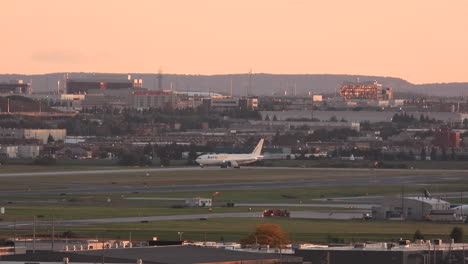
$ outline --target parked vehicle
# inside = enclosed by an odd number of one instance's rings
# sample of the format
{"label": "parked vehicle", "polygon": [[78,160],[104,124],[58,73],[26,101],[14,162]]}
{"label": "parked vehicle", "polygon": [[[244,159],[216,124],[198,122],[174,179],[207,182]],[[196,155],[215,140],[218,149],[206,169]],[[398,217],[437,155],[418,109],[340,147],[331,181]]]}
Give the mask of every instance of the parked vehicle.
{"label": "parked vehicle", "polygon": [[290,217],[290,212],[289,212],[286,210],[273,209],[263,210],[263,217]]}

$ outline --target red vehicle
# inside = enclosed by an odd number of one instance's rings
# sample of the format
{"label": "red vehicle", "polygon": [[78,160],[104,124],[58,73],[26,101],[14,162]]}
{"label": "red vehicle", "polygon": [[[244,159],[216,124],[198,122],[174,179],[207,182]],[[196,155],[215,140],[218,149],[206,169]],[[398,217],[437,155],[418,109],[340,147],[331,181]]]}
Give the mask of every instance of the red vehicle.
{"label": "red vehicle", "polygon": [[289,212],[286,210],[272,209],[268,209],[270,210],[264,210],[263,213],[262,217],[290,217],[290,212]]}

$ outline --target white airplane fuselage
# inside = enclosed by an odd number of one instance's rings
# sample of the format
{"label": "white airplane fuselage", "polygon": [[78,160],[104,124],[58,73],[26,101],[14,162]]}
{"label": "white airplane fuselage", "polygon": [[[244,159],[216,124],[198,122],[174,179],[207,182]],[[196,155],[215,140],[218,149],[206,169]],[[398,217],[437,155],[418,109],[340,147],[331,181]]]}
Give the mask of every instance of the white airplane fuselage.
{"label": "white airplane fuselage", "polygon": [[213,153],[205,154],[200,156],[195,160],[201,167],[208,166],[215,166],[217,165],[223,167],[230,167],[239,168],[243,164],[252,163],[263,158],[261,152],[263,145],[264,139],[261,139],[255,148],[252,153],[238,154],[217,153]]}
{"label": "white airplane fuselage", "polygon": [[468,216],[468,205],[458,205],[451,208],[451,209],[455,211],[457,214],[465,216]]}
{"label": "white airplane fuselage", "polygon": [[213,154],[207,154],[199,156],[195,161],[202,166],[220,166],[225,165],[229,166],[236,167],[233,163],[237,163],[237,165],[240,165],[252,163],[263,158],[263,155],[240,154],[215,153]]}

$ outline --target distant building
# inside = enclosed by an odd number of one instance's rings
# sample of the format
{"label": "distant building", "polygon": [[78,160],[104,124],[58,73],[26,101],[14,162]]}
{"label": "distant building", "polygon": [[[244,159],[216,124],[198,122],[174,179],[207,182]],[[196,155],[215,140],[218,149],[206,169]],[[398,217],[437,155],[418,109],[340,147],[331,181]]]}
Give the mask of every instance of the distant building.
{"label": "distant building", "polygon": [[458,148],[460,145],[460,132],[458,131],[451,131],[448,127],[445,127],[435,130],[435,138],[433,142],[433,144],[442,148]]}
{"label": "distant building", "polygon": [[40,147],[37,145],[19,145],[17,150],[17,154],[18,158],[36,158],[40,153]]}
{"label": "distant building", "polygon": [[16,158],[17,156],[18,150],[18,146],[0,146],[0,153],[5,154],[7,158]]}
{"label": "distant building", "polygon": [[295,251],[295,256],[303,257],[304,263],[323,264],[341,264],[346,263],[373,264],[377,263],[382,264],[419,264],[442,263],[465,263],[465,249],[468,245],[460,243],[443,243],[438,239],[435,240],[419,241],[412,243],[407,240],[401,240],[396,243],[390,242],[368,244],[364,243],[356,243],[352,245],[339,246],[333,247],[333,245],[327,246],[312,246],[309,248],[300,248]]}
{"label": "distant building", "polygon": [[0,128],[0,138],[25,139],[35,139],[40,141],[44,144],[48,143],[49,136],[53,136],[52,137],[54,141],[65,140],[66,134],[66,129],[27,129],[5,128]]}
{"label": "distant building", "polygon": [[382,97],[380,97],[384,100],[393,100],[394,98],[393,93],[393,89],[391,88],[383,88],[382,91]]}
{"label": "distant building", "polygon": [[242,109],[249,109],[253,110],[258,108],[259,101],[258,98],[243,98],[223,97],[213,97],[209,98],[204,98],[203,100],[203,104],[211,109],[216,110]]}
{"label": "distant building", "polygon": [[100,77],[77,79],[67,79],[67,93],[72,94],[84,94],[88,93],[92,91],[101,90],[114,90],[123,89],[142,88],[143,83],[141,79],[133,79],[129,74],[127,78],[117,77]]}
{"label": "distant building", "polygon": [[166,90],[162,91],[143,91],[133,92],[129,95],[128,102],[129,106],[134,108],[141,109],[148,109],[152,108],[157,109],[173,109],[177,104],[178,98],[176,94],[171,91]]}
{"label": "distant building", "polygon": [[3,145],[5,146],[0,146],[0,153],[2,153],[6,155],[6,157],[11,158],[25,158],[23,159],[36,158],[40,153],[40,147],[37,145]]}
{"label": "distant building", "polygon": [[28,94],[32,91],[30,91],[31,87],[30,83],[26,83],[25,84],[23,80],[15,80],[13,81],[0,83],[0,94]]}
{"label": "distant building", "polygon": [[195,197],[197,198],[187,199],[186,198],[185,203],[187,206],[194,207],[211,207],[212,205],[212,199],[208,198]]}
{"label": "distant building", "polygon": [[383,88],[381,84],[376,81],[368,81],[364,82],[344,82],[340,89],[340,94],[342,98],[347,99],[380,99],[389,100],[393,99],[393,92],[392,88]]}
{"label": "distant building", "polygon": [[312,97],[312,101],[315,102],[322,102],[323,100],[323,96],[321,95],[313,95]]}

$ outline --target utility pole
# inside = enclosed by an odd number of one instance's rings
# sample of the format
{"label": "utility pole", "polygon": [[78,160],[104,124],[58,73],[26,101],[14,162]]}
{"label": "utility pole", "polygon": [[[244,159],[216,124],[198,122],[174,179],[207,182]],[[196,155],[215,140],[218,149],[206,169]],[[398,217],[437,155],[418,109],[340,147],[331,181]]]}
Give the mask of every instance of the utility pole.
{"label": "utility pole", "polygon": [[102,264],[106,263],[105,262],[105,258],[104,249],[105,242],[103,239],[102,244]]}
{"label": "utility pole", "polygon": [[463,264],[465,264],[465,246],[462,247],[463,257]]}
{"label": "utility pole", "polygon": [[17,236],[17,228],[16,223],[17,221],[15,217],[14,222],[14,249],[16,253]]}
{"label": "utility pole", "polygon": [[131,249],[132,245],[132,232],[130,232],[129,235],[129,246]]}
{"label": "utility pole", "polygon": [[52,215],[52,230],[51,245],[51,250],[53,253],[54,249],[55,235],[55,227],[54,218]]}
{"label": "utility pole", "polygon": [[401,189],[401,200],[402,210],[402,214],[401,216],[404,221],[405,217],[404,202],[404,187],[402,184]]}
{"label": "utility pole", "polygon": [[461,195],[460,199],[461,207],[461,216],[463,219],[463,192],[461,192],[460,195]]}
{"label": "utility pole", "polygon": [[33,221],[33,253],[35,253],[36,243],[36,216],[34,216]]}

